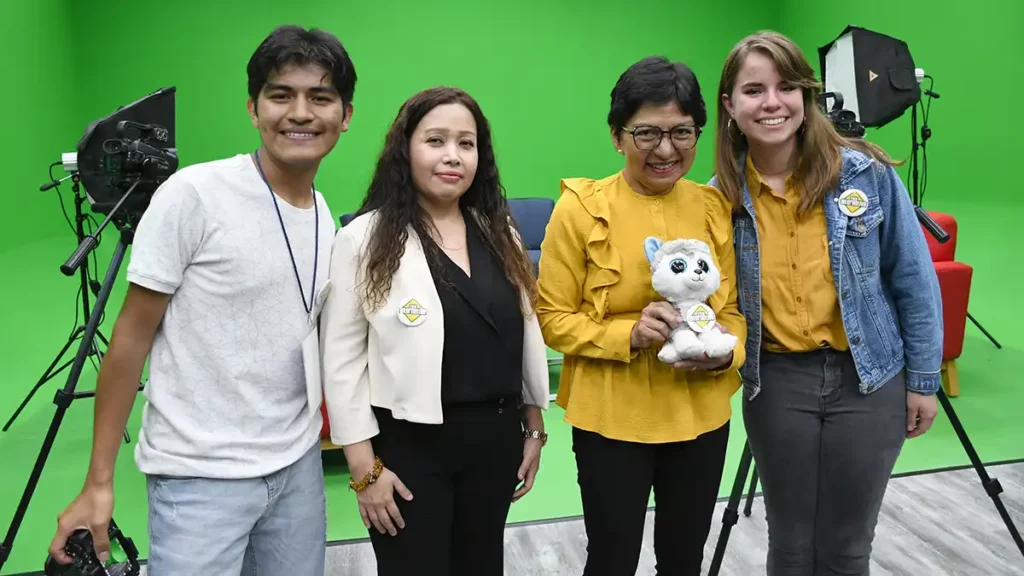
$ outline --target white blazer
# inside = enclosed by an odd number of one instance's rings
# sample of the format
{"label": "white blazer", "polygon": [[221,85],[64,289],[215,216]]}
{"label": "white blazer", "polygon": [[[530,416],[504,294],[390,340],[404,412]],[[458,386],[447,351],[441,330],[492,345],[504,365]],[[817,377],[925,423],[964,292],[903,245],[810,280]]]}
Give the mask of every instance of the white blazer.
{"label": "white blazer", "polygon": [[[371,407],[390,409],[396,418],[418,423],[439,424],[443,422],[441,396],[441,369],[444,340],[444,320],[442,306],[423,250],[416,234],[410,229],[403,256],[393,279],[386,303],[373,312],[363,305],[360,295],[365,269],[362,263],[374,212],[357,217],[338,231],[333,245],[330,270],[331,288],[324,303],[320,323],[324,397],[330,422],[331,442],[343,447],[374,437],[380,431]],[[546,347],[535,312],[530,308],[524,318],[523,384],[522,402],[547,410],[549,401],[549,380]],[[414,300],[426,313],[419,323],[399,320],[400,311]]]}

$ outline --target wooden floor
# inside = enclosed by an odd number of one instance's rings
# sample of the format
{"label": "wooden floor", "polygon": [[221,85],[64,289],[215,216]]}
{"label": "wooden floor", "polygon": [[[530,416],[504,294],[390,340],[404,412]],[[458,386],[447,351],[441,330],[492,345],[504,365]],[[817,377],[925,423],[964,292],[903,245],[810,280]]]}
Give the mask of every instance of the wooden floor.
{"label": "wooden floor", "polygon": [[[985,492],[976,471],[968,469],[895,478],[890,483],[877,530],[871,570],[871,576],[1024,576],[1024,558],[1015,546],[991,499]],[[539,524],[508,526],[506,537],[506,576],[580,575],[584,563],[586,540],[580,519]],[[742,515],[732,529],[720,576],[751,576],[764,574],[766,535],[763,507],[756,498],[750,518]],[[328,547],[328,576],[369,576],[375,574],[375,563],[369,543],[338,543]],[[1000,497],[1020,532],[1024,530],[1024,463],[986,467],[989,473],[1004,487]],[[638,575],[654,575],[652,525],[654,513],[649,513]],[[705,570],[706,575],[722,526],[721,520],[726,502],[718,505],[711,534],[706,545]],[[428,566],[421,574],[430,574]]]}

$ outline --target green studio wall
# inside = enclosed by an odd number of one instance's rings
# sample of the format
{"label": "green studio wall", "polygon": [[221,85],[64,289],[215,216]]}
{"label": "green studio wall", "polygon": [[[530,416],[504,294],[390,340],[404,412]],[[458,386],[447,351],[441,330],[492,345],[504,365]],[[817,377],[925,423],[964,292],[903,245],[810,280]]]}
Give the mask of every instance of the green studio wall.
{"label": "green studio wall", "polygon": [[[0,8],[0,42],[5,55],[0,61],[0,76],[5,80],[0,95],[0,108],[6,111],[5,136],[0,142],[0,153],[3,159],[3,218],[0,227],[0,254],[55,235],[68,228],[61,215],[59,203],[52,193],[39,192],[39,187],[47,182],[47,165],[60,159],[60,151],[71,150],[81,130],[77,126],[79,121],[81,93],[74,56],[74,36],[67,0],[36,0],[25,2],[11,0],[3,2]],[[5,272],[5,285],[13,277],[13,269]],[[54,176],[64,176],[62,169],[54,168]],[[13,263],[5,255],[4,264]]]}

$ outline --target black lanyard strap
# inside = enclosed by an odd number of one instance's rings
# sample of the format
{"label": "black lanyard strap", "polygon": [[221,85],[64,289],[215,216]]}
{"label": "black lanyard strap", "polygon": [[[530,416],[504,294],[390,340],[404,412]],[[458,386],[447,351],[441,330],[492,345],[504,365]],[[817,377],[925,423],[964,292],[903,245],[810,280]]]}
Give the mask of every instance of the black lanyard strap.
{"label": "black lanyard strap", "polygon": [[313,197],[315,220],[315,231],[313,265],[313,278],[310,293],[309,303],[307,304],[303,290],[297,266],[277,200],[272,188],[264,173],[257,150],[255,154],[256,165],[261,177],[267,186],[273,201],[279,220],[293,268],[304,308],[308,314],[312,311],[315,295],[319,245],[319,226],[318,205],[315,194],[315,184],[311,189]]}

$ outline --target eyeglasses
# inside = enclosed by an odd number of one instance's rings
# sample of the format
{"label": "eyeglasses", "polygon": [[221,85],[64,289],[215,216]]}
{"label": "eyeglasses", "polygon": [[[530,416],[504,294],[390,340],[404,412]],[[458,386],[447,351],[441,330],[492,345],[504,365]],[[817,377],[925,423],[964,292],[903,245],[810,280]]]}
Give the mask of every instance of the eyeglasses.
{"label": "eyeglasses", "polygon": [[694,147],[702,131],[701,128],[691,125],[678,125],[666,131],[659,127],[642,125],[630,129],[624,128],[625,131],[631,134],[635,145],[638,149],[646,151],[652,150],[658,147],[666,134],[670,134],[670,141],[678,150],[687,150]]}

